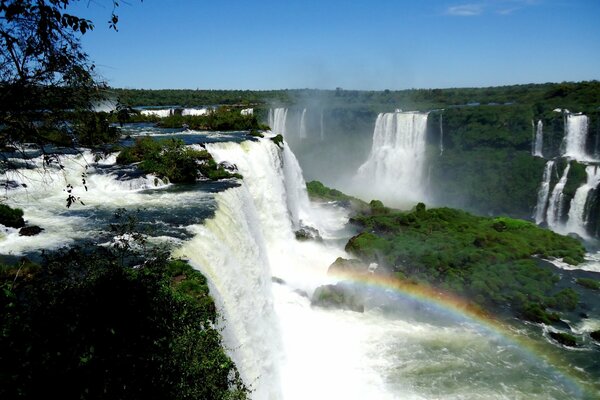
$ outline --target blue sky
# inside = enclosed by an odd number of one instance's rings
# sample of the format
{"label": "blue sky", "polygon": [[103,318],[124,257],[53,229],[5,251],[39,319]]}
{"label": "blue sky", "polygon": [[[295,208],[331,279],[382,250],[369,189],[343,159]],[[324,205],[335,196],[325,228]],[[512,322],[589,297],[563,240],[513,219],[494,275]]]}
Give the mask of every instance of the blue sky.
{"label": "blue sky", "polygon": [[82,0],[75,12],[94,21],[97,29],[83,37],[83,46],[96,63],[100,73],[112,86],[134,88],[263,89],[303,88],[388,89],[466,87],[600,79],[600,0],[469,0],[465,1],[403,0],[278,0],[222,0],[128,0],[117,9],[120,19],[118,32],[110,31],[107,24],[112,8],[109,0]]}

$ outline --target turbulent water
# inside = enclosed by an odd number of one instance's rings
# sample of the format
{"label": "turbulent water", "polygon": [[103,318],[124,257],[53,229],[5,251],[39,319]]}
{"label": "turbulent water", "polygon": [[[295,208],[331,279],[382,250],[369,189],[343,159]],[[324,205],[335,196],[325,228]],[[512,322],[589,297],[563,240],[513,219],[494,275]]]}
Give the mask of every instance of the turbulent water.
{"label": "turbulent water", "polygon": [[380,113],[376,121],[371,152],[367,160],[358,170],[357,174],[358,190],[363,198],[374,198],[382,200],[385,204],[396,206],[406,204],[413,204],[424,199],[424,173],[427,119],[428,113],[406,112]]}
{"label": "turbulent water", "polygon": [[[409,301],[389,289],[372,287],[374,294],[386,298],[396,311],[392,313],[370,306],[362,313],[312,307],[309,298],[316,287],[335,280],[327,275],[327,267],[339,256],[346,256],[342,245],[353,232],[346,230],[347,212],[334,204],[315,204],[308,200],[301,171],[295,157],[285,143],[282,149],[268,139],[246,140],[242,133],[235,142],[230,139],[234,134],[182,134],[187,143],[210,142],[206,146],[217,161],[233,164],[244,177],[242,181],[218,184],[208,183],[186,186],[165,185],[151,177],[135,176],[132,171],[114,165],[115,155],[96,163],[91,154],[73,156],[64,162],[64,169],[54,168],[43,174],[25,168],[10,179],[28,185],[9,191],[8,204],[22,206],[29,221],[46,229],[35,238],[20,237],[13,231],[6,231],[0,242],[0,252],[21,255],[38,249],[69,244],[101,233],[113,212],[120,207],[139,208],[141,220],[155,228],[154,240],[173,243],[175,255],[185,257],[206,275],[219,309],[225,342],[245,381],[253,390],[252,399],[558,399],[583,397],[576,383],[553,368],[554,358],[541,353],[535,354],[512,341],[508,336],[470,319],[414,300]],[[318,229],[323,241],[297,241],[294,231],[306,225]],[[66,182],[75,183],[76,193],[86,204],[77,203],[69,209],[64,208]],[[411,124],[420,125],[427,116],[414,114]],[[397,124],[408,125],[396,120],[409,117],[399,115],[391,119]],[[80,184],[83,172],[86,178],[87,192]]]}

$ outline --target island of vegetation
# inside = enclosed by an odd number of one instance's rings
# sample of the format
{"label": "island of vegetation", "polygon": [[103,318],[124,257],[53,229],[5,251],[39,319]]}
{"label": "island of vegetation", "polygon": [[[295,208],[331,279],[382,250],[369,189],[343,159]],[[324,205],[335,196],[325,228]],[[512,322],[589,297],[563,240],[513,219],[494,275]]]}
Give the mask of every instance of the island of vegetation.
{"label": "island of vegetation", "polygon": [[192,183],[202,177],[212,180],[235,178],[243,178],[240,174],[228,172],[222,165],[218,165],[207,150],[197,150],[186,146],[182,140],[176,139],[155,140],[149,136],[137,138],[132,146],[123,148],[117,157],[117,164],[128,164],[137,163],[139,169],[146,173],[154,174],[158,177],[173,183]]}
{"label": "island of vegetation", "polygon": [[[577,292],[571,288],[557,288],[558,276],[545,266],[541,259],[558,258],[575,265],[583,261],[585,250],[579,241],[570,237],[560,235],[529,222],[505,217],[490,218],[476,216],[460,210],[445,208],[428,209],[420,202],[412,211],[399,211],[385,207],[380,201],[373,200],[368,209],[361,209],[351,218],[351,222],[359,229],[359,233],[348,241],[345,249],[358,260],[338,260],[330,268],[359,270],[373,263],[379,265],[375,272],[397,280],[439,289],[469,299],[475,306],[490,312],[509,312],[527,320],[550,324],[560,319],[560,312],[576,309],[579,298]],[[348,196],[327,188],[316,181],[306,185],[311,196],[336,199],[345,201]],[[579,284],[592,286],[596,284],[585,280]]]}

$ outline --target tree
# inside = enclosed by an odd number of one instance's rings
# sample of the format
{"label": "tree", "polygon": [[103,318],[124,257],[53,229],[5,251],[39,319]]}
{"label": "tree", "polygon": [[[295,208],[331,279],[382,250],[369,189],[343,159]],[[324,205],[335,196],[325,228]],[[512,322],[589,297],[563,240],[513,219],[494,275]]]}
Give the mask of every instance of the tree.
{"label": "tree", "polygon": [[[69,14],[68,7],[78,0],[0,0],[0,147],[17,147],[24,142],[36,143],[44,153],[46,144],[77,144],[78,129],[81,125],[73,122],[83,115],[83,120],[89,122],[92,103],[103,98],[105,86],[95,75],[94,65],[81,47],[80,37],[94,28],[92,21]],[[104,142],[116,139],[116,131],[111,131],[94,116],[93,126],[97,126],[96,139],[89,139],[89,127],[86,131],[88,142]],[[115,11],[119,4],[117,0],[113,0],[113,13],[108,25],[115,30],[118,20]]]}

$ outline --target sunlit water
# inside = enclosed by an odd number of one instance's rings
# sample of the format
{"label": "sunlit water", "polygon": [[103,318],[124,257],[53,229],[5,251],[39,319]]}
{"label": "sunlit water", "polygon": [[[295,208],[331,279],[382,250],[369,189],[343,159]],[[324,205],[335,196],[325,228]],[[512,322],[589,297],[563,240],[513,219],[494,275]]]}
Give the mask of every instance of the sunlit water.
{"label": "sunlit water", "polygon": [[[46,248],[55,248],[104,235],[115,211],[120,208],[137,210],[142,226],[147,227],[154,241],[172,244],[175,255],[184,257],[209,277],[211,289],[223,318],[221,322],[226,345],[256,399],[541,399],[594,398],[594,394],[581,392],[577,379],[592,382],[599,379],[598,371],[582,372],[583,378],[570,378],[552,365],[557,359],[565,363],[599,355],[592,342],[582,350],[568,350],[549,344],[555,354],[550,358],[523,348],[505,336],[467,318],[444,315],[444,311],[406,301],[383,289],[380,293],[396,311],[391,313],[377,307],[368,307],[364,313],[311,307],[309,298],[316,287],[335,280],[327,275],[327,267],[339,256],[347,256],[342,247],[352,232],[345,227],[348,217],[345,210],[333,204],[316,204],[308,202],[301,173],[289,149],[279,149],[270,139],[252,140],[242,133],[221,133],[160,131],[145,125],[137,125],[130,133],[181,137],[188,143],[211,142],[207,147],[217,160],[235,164],[244,177],[241,182],[203,183],[175,186],[114,166],[115,156],[95,162],[91,154],[74,156],[64,162],[64,170],[51,170],[41,175],[29,170],[10,178],[28,186],[6,192],[7,203],[24,209],[27,221],[46,229],[39,235],[31,238],[18,236],[17,230],[7,229],[0,239],[0,253],[21,256]],[[323,241],[296,241],[293,231],[302,225],[318,228]],[[75,185],[74,193],[86,204],[76,203],[69,210],[64,206],[67,182]],[[598,320],[589,318],[572,329],[583,334],[598,328]],[[539,326],[519,326],[526,335],[543,331]],[[86,176],[87,192],[81,182],[83,172]]]}

